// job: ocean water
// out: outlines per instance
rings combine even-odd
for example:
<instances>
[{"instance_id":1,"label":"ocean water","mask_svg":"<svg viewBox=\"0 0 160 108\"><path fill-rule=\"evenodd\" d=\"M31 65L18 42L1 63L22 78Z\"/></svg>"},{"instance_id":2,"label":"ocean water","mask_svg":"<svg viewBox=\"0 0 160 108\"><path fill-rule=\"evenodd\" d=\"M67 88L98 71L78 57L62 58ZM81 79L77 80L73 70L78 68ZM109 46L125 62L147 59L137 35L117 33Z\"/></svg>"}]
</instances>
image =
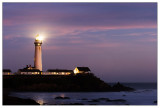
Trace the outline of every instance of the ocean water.
<instances>
[{"instance_id":1,"label":"ocean water","mask_svg":"<svg viewBox=\"0 0 160 108\"><path fill-rule=\"evenodd\" d=\"M76 104L93 105L157 105L157 103L153 101L157 101L157 84L155 83L123 83L124 85L135 88L136 90L132 92L13 92L9 95L12 96L27 99L27 98L32 99L41 104L42 105L51 105ZM99 99L101 98L108 98L111 100L123 99L125 101L107 101L104 99ZM69 99L54 99L59 96L64 97L69 97ZM113 83L110 84L113 85Z\"/></svg>"}]
</instances>

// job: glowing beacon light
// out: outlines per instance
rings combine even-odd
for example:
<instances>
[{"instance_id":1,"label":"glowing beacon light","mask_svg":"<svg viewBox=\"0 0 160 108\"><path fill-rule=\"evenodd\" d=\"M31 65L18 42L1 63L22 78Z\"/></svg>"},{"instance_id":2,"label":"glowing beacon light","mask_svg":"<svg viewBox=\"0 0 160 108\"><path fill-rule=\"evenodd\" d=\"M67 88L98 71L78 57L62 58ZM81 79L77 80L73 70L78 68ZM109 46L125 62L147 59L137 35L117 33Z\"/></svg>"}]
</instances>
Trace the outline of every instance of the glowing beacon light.
<instances>
[{"instance_id":1,"label":"glowing beacon light","mask_svg":"<svg viewBox=\"0 0 160 108\"><path fill-rule=\"evenodd\" d=\"M38 34L37 33L36 40L38 40L42 41L43 40L43 36L41 36Z\"/></svg>"}]
</instances>

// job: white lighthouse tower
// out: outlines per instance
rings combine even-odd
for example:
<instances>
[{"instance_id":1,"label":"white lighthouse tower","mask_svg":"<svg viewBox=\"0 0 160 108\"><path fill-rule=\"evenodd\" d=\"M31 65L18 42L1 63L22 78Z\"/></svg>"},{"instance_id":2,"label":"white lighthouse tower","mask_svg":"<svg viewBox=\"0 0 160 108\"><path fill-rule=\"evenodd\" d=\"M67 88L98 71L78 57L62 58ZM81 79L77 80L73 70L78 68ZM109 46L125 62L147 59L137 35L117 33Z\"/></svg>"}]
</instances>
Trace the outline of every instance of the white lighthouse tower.
<instances>
[{"instance_id":1,"label":"white lighthouse tower","mask_svg":"<svg viewBox=\"0 0 160 108\"><path fill-rule=\"evenodd\" d=\"M35 68L40 70L41 72L42 70L42 50L41 46L42 42L42 37L39 36L39 33L36 37L34 44L35 44L35 51L34 62L34 66Z\"/></svg>"}]
</instances>

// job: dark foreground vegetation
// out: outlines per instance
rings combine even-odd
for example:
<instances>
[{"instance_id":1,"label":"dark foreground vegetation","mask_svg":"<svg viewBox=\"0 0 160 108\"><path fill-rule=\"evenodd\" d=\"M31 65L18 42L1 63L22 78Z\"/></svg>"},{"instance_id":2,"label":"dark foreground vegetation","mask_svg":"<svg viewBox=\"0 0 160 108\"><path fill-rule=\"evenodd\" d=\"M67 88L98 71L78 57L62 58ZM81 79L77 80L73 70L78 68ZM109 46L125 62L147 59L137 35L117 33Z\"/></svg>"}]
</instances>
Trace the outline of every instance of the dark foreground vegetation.
<instances>
[{"instance_id":1,"label":"dark foreground vegetation","mask_svg":"<svg viewBox=\"0 0 160 108\"><path fill-rule=\"evenodd\" d=\"M68 76L42 75L17 75L3 76L3 88L8 88L12 89L16 91L20 91L43 92L98 92L117 91L128 91L133 90L132 88L123 86L119 83L118 83L112 87L108 84L103 81L92 74L89 74L85 75L74 75Z\"/></svg>"}]
</instances>

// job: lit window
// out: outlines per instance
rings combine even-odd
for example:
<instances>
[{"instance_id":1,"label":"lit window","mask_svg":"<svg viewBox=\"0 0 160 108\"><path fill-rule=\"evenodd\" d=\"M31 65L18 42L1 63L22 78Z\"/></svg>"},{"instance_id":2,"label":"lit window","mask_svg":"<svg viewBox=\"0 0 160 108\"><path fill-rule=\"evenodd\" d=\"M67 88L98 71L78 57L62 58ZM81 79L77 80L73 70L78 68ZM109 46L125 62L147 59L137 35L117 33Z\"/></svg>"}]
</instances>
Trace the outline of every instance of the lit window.
<instances>
[{"instance_id":1,"label":"lit window","mask_svg":"<svg viewBox=\"0 0 160 108\"><path fill-rule=\"evenodd\" d=\"M69 73L68 71L67 75L71 74Z\"/></svg>"},{"instance_id":2,"label":"lit window","mask_svg":"<svg viewBox=\"0 0 160 108\"><path fill-rule=\"evenodd\" d=\"M79 73L77 67L74 71L75 74Z\"/></svg>"}]
</instances>

